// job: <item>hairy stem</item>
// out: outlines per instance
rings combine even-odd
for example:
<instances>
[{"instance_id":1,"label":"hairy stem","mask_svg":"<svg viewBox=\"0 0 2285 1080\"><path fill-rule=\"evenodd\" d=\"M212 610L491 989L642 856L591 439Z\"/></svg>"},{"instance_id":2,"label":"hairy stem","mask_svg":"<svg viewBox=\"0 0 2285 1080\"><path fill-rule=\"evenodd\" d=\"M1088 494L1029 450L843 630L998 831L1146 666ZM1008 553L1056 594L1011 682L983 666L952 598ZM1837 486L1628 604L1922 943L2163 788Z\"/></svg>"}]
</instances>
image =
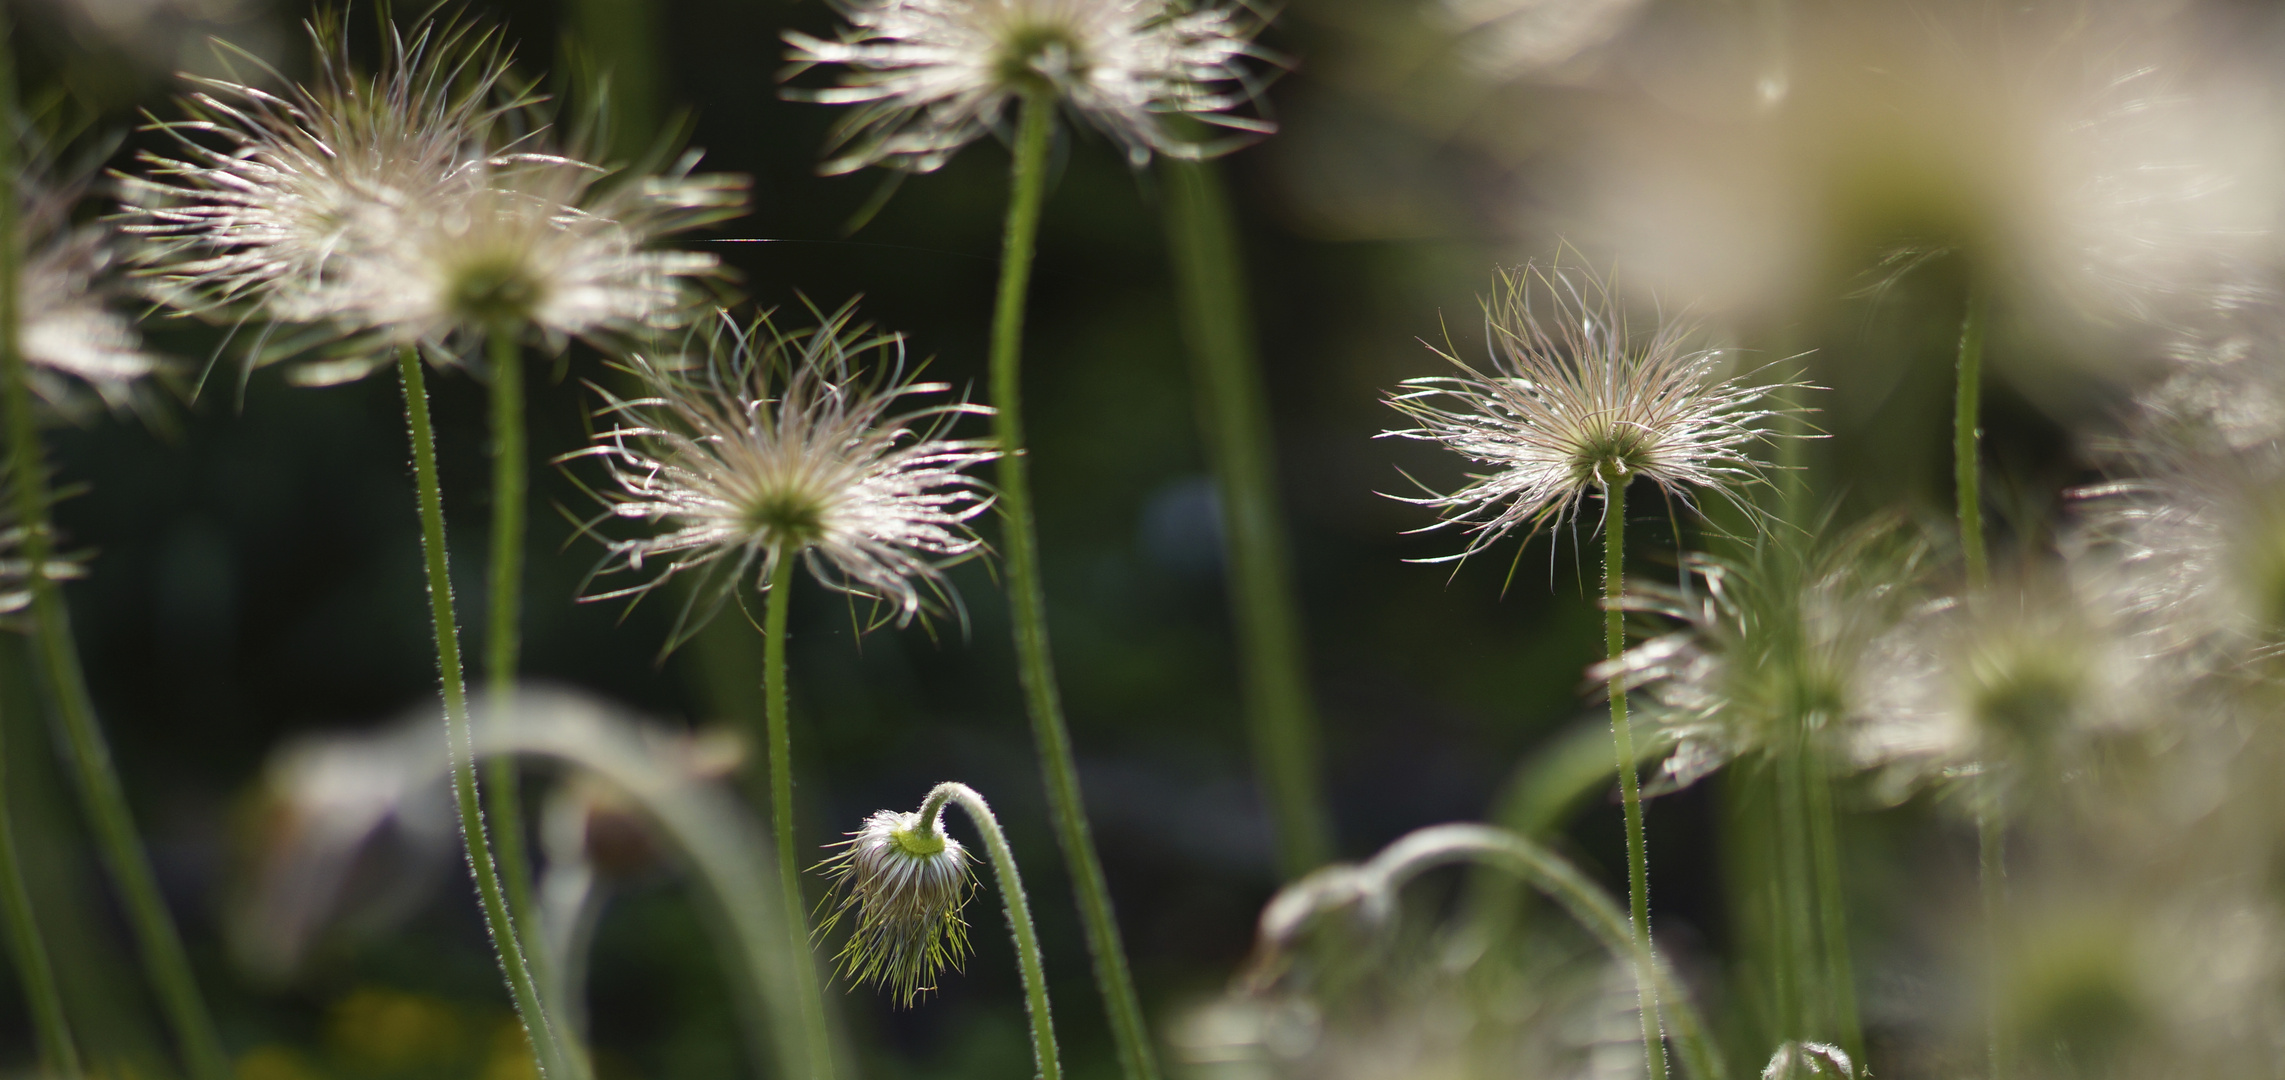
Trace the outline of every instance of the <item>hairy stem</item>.
<instances>
[{"instance_id":1,"label":"hairy stem","mask_svg":"<svg viewBox=\"0 0 2285 1080\"><path fill-rule=\"evenodd\" d=\"M577 1076L540 1002L537 984L510 913L488 838L479 789L448 560L433 431L418 350L408 347L400 352L399 363L412 448L434 638L446 715L447 739L458 822L488 932L526 1034L532 1045L542 1080Z\"/></svg>"},{"instance_id":2,"label":"hairy stem","mask_svg":"<svg viewBox=\"0 0 2285 1080\"><path fill-rule=\"evenodd\" d=\"M497 327L488 335L493 483L488 619L486 625L486 681L488 692L498 698L514 691L520 664L520 624L528 490L528 453L521 355L514 327ZM497 757L484 762L484 807L491 826L507 904L513 924L528 934L537 934L540 923L517 764L511 757ZM553 986L546 949L536 947L537 938L521 942L539 986Z\"/></svg>"},{"instance_id":3,"label":"hairy stem","mask_svg":"<svg viewBox=\"0 0 2285 1080\"><path fill-rule=\"evenodd\" d=\"M1623 675L1615 668L1608 684L1616 765L1621 786L1626 826L1631 922L1644 964L1653 958L1649 921L1647 855L1636 753L1630 727ZM1622 609L1626 476L1605 482L1604 559L1605 632L1607 657L1615 662L1625 650L1624 613ZM1651 1080L1662 1080L1667 1074L1666 1050L1660 1030L1655 980L1646 974L1638 980L1646 1066Z\"/></svg>"},{"instance_id":4,"label":"hairy stem","mask_svg":"<svg viewBox=\"0 0 2285 1080\"><path fill-rule=\"evenodd\" d=\"M1047 152L1057 103L1051 96L1033 93L1024 99L1011 176L1011 194L990 347L990 377L997 438L1003 455L998 464L1005 559L1017 662L1057 837L1070 871L1100 991L1103 997L1125 1080L1157 1080L1158 1069L1123 949L1100 860L1090 834L1050 653L1022 426L1020 356L1026 297L1044 191Z\"/></svg>"},{"instance_id":5,"label":"hairy stem","mask_svg":"<svg viewBox=\"0 0 2285 1080\"><path fill-rule=\"evenodd\" d=\"M1804 782L1811 859L1823 951L1825 991L1835 1039L1854 1061L1865 1062L1862 1032L1855 987L1831 777L1818 750L1813 746L1803 756Z\"/></svg>"},{"instance_id":6,"label":"hairy stem","mask_svg":"<svg viewBox=\"0 0 2285 1080\"><path fill-rule=\"evenodd\" d=\"M779 877L803 1028L814 1076L827 1080L833 1075L832 1043L825 1020L821 986L812 956L801 883L801 868L795 845L786 653L787 624L797 551L787 548L778 551L765 599L764 644L764 674L767 754L772 815L779 865Z\"/></svg>"},{"instance_id":7,"label":"hairy stem","mask_svg":"<svg viewBox=\"0 0 2285 1080\"><path fill-rule=\"evenodd\" d=\"M32 1015L40 1062L44 1070L74 1080L81 1074L80 1057L72 1037L51 960L38 928L32 901L24 879L5 787L5 753L0 751L0 916L4 914L11 955ZM24 360L21 352L20 269L16 146L12 130L0 133L0 370L8 373L12 382L20 381ZM15 116L12 26L0 20L0 119ZM29 570L36 576L45 568L36 561Z\"/></svg>"},{"instance_id":8,"label":"hairy stem","mask_svg":"<svg viewBox=\"0 0 2285 1080\"><path fill-rule=\"evenodd\" d=\"M983 797L965 784L946 782L931 790L919 813L920 829L933 830L946 803L956 803L965 811L983 837L999 888L1021 969L1038 1080L1060 1080L1059 1050L1053 1031L1048 992L1040 948L1016 861L998 821Z\"/></svg>"},{"instance_id":9,"label":"hairy stem","mask_svg":"<svg viewBox=\"0 0 2285 1080\"><path fill-rule=\"evenodd\" d=\"M1231 601L1239 640L1246 710L1258 772L1275 828L1280 870L1293 879L1332 858L1332 830L1323 792L1315 710L1310 699L1298 609L1286 557L1286 541L1278 510L1269 419L1245 299L1244 277L1222 180L1212 163L1167 160L1164 165L1167 219L1181 320L1191 351L1201 425L1218 487Z\"/></svg>"},{"instance_id":10,"label":"hairy stem","mask_svg":"<svg viewBox=\"0 0 2285 1080\"><path fill-rule=\"evenodd\" d=\"M1982 357L1988 313L1988 298L1981 286L1971 284L1961 330L1956 369L1954 452L1958 525L1970 587L1979 589L1986 583L1988 575L1980 493L1980 404Z\"/></svg>"},{"instance_id":11,"label":"hairy stem","mask_svg":"<svg viewBox=\"0 0 2285 1080\"><path fill-rule=\"evenodd\" d=\"M0 172L10 176L9 189L0 201L0 229L10 254L0 259L8 325L0 328L0 397L5 397L8 460L34 625L35 649L61 723L83 810L137 942L144 968L191 1075L198 1080L226 1080L232 1074L176 927L159 890L94 709L59 584L47 572L52 554L48 478L20 335L18 243L15 130L0 131ZM12 44L0 51L0 117L12 122L16 114Z\"/></svg>"},{"instance_id":12,"label":"hairy stem","mask_svg":"<svg viewBox=\"0 0 2285 1080\"><path fill-rule=\"evenodd\" d=\"M1630 918L1597 886L1559 855L1507 829L1473 822L1426 827L1400 838L1359 869L1377 883L1370 887L1388 894L1427 870L1457 862L1479 862L1515 873L1561 906L1615 956L1632 961L1645 1000L1663 1000L1671 1015L1672 1032L1686 1073L1697 1080L1719 1080L1726 1075L1722 1058L1710 1040L1702 1019L1656 958ZM1277 911L1281 906L1274 901L1266 911Z\"/></svg>"}]
</instances>

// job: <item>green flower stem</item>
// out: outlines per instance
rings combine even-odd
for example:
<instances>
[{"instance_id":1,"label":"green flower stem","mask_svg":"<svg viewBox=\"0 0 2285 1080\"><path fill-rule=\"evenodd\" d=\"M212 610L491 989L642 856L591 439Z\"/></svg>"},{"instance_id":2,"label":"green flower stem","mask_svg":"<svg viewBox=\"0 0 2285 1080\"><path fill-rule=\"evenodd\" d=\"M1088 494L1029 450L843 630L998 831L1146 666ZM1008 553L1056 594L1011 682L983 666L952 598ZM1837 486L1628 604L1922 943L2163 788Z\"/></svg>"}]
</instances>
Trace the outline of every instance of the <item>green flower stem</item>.
<instances>
[{"instance_id":1,"label":"green flower stem","mask_svg":"<svg viewBox=\"0 0 2285 1080\"><path fill-rule=\"evenodd\" d=\"M515 328L501 327L488 334L493 480L486 657L487 692L498 697L514 691L520 665L520 623L528 491L528 453L521 355ZM517 763L509 757L496 757L484 762L484 801L511 921L525 933L524 952L540 986L552 986L546 949L537 946L540 923Z\"/></svg>"},{"instance_id":2,"label":"green flower stem","mask_svg":"<svg viewBox=\"0 0 2285 1080\"><path fill-rule=\"evenodd\" d=\"M1053 1030L1042 956L1027 899L1014 856L997 819L982 796L964 783L948 782L936 786L925 799L918 816L921 830L931 830L946 803L956 803L965 811L983 837L999 887L1021 969L1038 1080L1060 1080L1059 1053Z\"/></svg>"},{"instance_id":3,"label":"green flower stem","mask_svg":"<svg viewBox=\"0 0 2285 1080\"><path fill-rule=\"evenodd\" d=\"M1826 992L1837 1042L1856 1062L1865 1062L1861 1021L1858 1009L1851 952L1830 773L1818 751L1813 748L1803 758L1808 828L1820 933L1823 940Z\"/></svg>"},{"instance_id":4,"label":"green flower stem","mask_svg":"<svg viewBox=\"0 0 2285 1080\"><path fill-rule=\"evenodd\" d=\"M791 949L792 967L812 1075L827 1080L833 1075L832 1041L825 1020L822 992L807 930L799 860L795 846L786 654L787 625L794 570L799 558L796 550L780 550L770 575L765 601L764 642L764 679L766 710L766 750L782 899Z\"/></svg>"},{"instance_id":5,"label":"green flower stem","mask_svg":"<svg viewBox=\"0 0 2285 1080\"><path fill-rule=\"evenodd\" d=\"M1278 510L1269 421L1245 299L1244 279L1225 190L1212 163L1167 160L1164 165L1167 219L1180 315L1192 356L1201 423L1218 488L1249 725L1258 770L1275 827L1280 868L1287 879L1296 878L1332 858L1332 833L1321 778L1316 717L1309 693L1298 609L1286 560L1287 545Z\"/></svg>"},{"instance_id":6,"label":"green flower stem","mask_svg":"<svg viewBox=\"0 0 2285 1080\"><path fill-rule=\"evenodd\" d=\"M4 397L8 459L34 620L35 648L61 721L83 808L107 869L119 891L145 970L194 1080L229 1080L231 1071L174 922L164 904L94 709L58 582L45 574L52 556L47 475L20 337L17 199L13 180L18 174L14 128L0 131L0 173L10 178L0 196L0 233L6 246L0 262L0 294L6 297L0 338L0 397ZM16 113L12 43L0 48L0 121L12 123ZM0 35L12 35L11 28L0 23Z\"/></svg>"},{"instance_id":7,"label":"green flower stem","mask_svg":"<svg viewBox=\"0 0 2285 1080\"><path fill-rule=\"evenodd\" d=\"M2014 1073L2014 1055L2012 1041L2002 1015L2003 968L2002 953L2004 943L2002 931L2007 899L2004 825L1997 806L1986 806L1978 817L1979 861L1979 881L1985 927L1987 963L1987 1049L1990 1080L2012 1080Z\"/></svg>"},{"instance_id":8,"label":"green flower stem","mask_svg":"<svg viewBox=\"0 0 2285 1080\"><path fill-rule=\"evenodd\" d=\"M537 984L509 911L489 841L480 797L448 560L434 440L421 362L417 349L408 347L400 352L399 363L413 455L432 620L443 697L458 822L495 953L511 991L518 1016L531 1043L542 1080L579 1076L549 1023L538 994Z\"/></svg>"},{"instance_id":9,"label":"green flower stem","mask_svg":"<svg viewBox=\"0 0 2285 1080\"><path fill-rule=\"evenodd\" d=\"M1775 784L1776 870L1773 912L1787 974L1781 983L1792 991L1785 1003L1781 1035L1787 1041L1826 1041L1832 1038L1826 1013L1829 989L1823 985L1825 973L1818 923L1815 918L1814 873L1808 825L1808 804L1799 733L1770 764Z\"/></svg>"},{"instance_id":10,"label":"green flower stem","mask_svg":"<svg viewBox=\"0 0 2285 1080\"><path fill-rule=\"evenodd\" d=\"M1510 830L1472 822L1424 827L1394 842L1359 869L1371 882L1367 889L1390 897L1407 881L1429 870L1458 862L1473 862L1497 867L1515 874L1559 904L1616 957L1631 961L1643 986L1644 1000L1663 1000L1685 1073L1696 1080L1722 1080L1726 1073L1722 1058L1708 1036L1706 1026L1690 1001L1658 961L1628 915L1597 886L1561 856Z\"/></svg>"},{"instance_id":11,"label":"green flower stem","mask_svg":"<svg viewBox=\"0 0 2285 1080\"><path fill-rule=\"evenodd\" d=\"M1105 879L1090 833L1052 664L1022 428L1020 393L1020 355L1026 296L1044 192L1047 151L1057 105L1052 95L1026 95L1016 142L1000 279L991 336L990 375L997 439L1003 454L998 465L1005 559L1017 662L1058 840L1070 870L1086 935L1125 1080L1157 1080L1159 1072L1122 946Z\"/></svg>"},{"instance_id":12,"label":"green flower stem","mask_svg":"<svg viewBox=\"0 0 2285 1080\"><path fill-rule=\"evenodd\" d=\"M81 1061L70 1030L51 960L39 931L6 804L5 784L0 782L0 916L5 918L10 953L30 1008L42 1072L69 1080L76 1080L82 1073ZM12 330L14 311L0 312L0 323ZM0 781L4 781L5 754L0 752ZM13 196L0 181L0 199ZM0 279L10 276L0 270ZM0 289L9 285L0 280Z\"/></svg>"},{"instance_id":13,"label":"green flower stem","mask_svg":"<svg viewBox=\"0 0 2285 1080\"><path fill-rule=\"evenodd\" d=\"M31 1010L42 1070L67 1078L79 1077L81 1065L46 945L39 932L30 894L24 878L5 789L5 753L0 751L0 916L5 918L11 957ZM24 362L20 350L22 314L18 307L20 268L16 147L12 133L0 133L0 367L19 380ZM0 119L15 115L12 27L0 21ZM33 563L35 575L42 566Z\"/></svg>"},{"instance_id":14,"label":"green flower stem","mask_svg":"<svg viewBox=\"0 0 2285 1080\"><path fill-rule=\"evenodd\" d=\"M1958 523L1970 588L1981 589L1988 579L1980 493L1979 445L1980 441L1980 403L1982 356L1988 316L1988 298L1981 286L1971 285L1964 314L1956 364L1955 475Z\"/></svg>"},{"instance_id":15,"label":"green flower stem","mask_svg":"<svg viewBox=\"0 0 2285 1080\"><path fill-rule=\"evenodd\" d=\"M1652 963L1653 954L1649 923L1647 857L1636 752L1630 727L1623 675L1615 670L1608 682L1616 769L1620 781L1626 821L1631 922L1641 955L1639 963ZM1616 662L1625 650L1624 613L1622 609L1626 490L1626 476L1605 483L1605 547L1604 570L1605 621L1607 657ZM1655 980L1646 973L1638 979L1646 1065L1651 1080L1660 1080L1668 1074L1665 1045L1660 1031Z\"/></svg>"}]
</instances>

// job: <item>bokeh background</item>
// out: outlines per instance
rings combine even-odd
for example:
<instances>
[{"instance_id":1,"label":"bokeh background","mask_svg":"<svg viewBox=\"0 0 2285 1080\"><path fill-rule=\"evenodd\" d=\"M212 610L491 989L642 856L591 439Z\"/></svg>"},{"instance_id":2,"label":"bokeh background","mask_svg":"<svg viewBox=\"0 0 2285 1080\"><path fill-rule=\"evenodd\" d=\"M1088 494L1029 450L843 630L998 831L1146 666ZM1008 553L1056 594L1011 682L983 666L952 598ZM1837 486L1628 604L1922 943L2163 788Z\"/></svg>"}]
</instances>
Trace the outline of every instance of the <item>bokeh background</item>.
<instances>
[{"instance_id":1,"label":"bokeh background","mask_svg":"<svg viewBox=\"0 0 2285 1080\"><path fill-rule=\"evenodd\" d=\"M1382 495L1456 481L1462 463L1379 434L1399 418L1380 403L1400 380L1443 371L1424 340L1481 356L1478 302L1498 265L1557 259L1612 275L1633 304L1696 313L1745 363L1806 372L1823 434L1796 459L1839 521L1880 510L1939 515L1949 506L1950 363L1970 275L2001 282L1985 423L2000 547L2046 545L2062 489L2091 476L2092 448L2155 354L2148 335L2037 287L2044 206L2072 205L2025 178L2075 122L2053 111L2108 78L2085 61L2163 40L2209 62L2166 69L2210 81L2278 49L2281 23L2266 7L1918 4L1885 15L1812 0L1291 0L1262 38L1284 67L1261 103L1281 131L1220 163L1238 208L1340 851L1357 858L1418 825L1489 816L1516 770L1574 726L1599 724L1583 675L1600 650L1591 548L1546 534L1455 567L1417 562L1458 548L1425 512ZM236 385L231 350L213 328L151 319L152 345L218 373L155 425L103 417L53 434L67 542L96 556L69 596L103 720L206 992L249 1079L517 1075L520 1050L466 881L451 853L376 845L369 880L414 897L375 918L339 920L289 973L248 971L225 933L277 819L263 771L281 745L394 722L435 693L401 402L393 379L306 390L262 370ZM1059 141L1032 306L1026 377L1051 624L1094 826L1146 1005L1160 1028L1222 990L1247 953L1258 908L1277 885L1267 817L1250 775L1214 505L1170 283L1157 177L1094 136ZM782 31L830 32L834 12L818 0L573 0L467 6L506 29L524 71L610 70L613 117L632 141L685 119L708 169L752 176L754 211L701 238L760 307L861 303L946 379L979 395L1008 156L989 141L902 185L869 224L845 231L885 175L816 176L830 110L781 98ZM791 650L800 830L816 845L947 778L970 782L1000 806L1032 887L1072 1074L1113 1076L1107 1040L1017 694L1002 595L987 564L955 573L969 619L857 635L845 602L801 580ZM536 470L524 669L680 726L741 728L759 720L760 637L735 612L662 661L671 606L576 603L601 549L573 527L592 510L571 466ZM51 94L124 169L184 88L175 72L217 72L210 36L306 74L305 7L261 0L34 0L13 6L28 100ZM0 638L0 704L11 796L67 987L107 1076L170 1076L169 1053L30 692L20 639ZM718 960L676 872L636 860L614 887L587 986L602 1076L695 1079L747 1074ZM910 1012L864 989L840 998L867 1076L1011 1077L1029 1069L1016 975L1006 950L983 932L970 970ZM1712 794L1703 786L1650 804L1650 842L1661 934L1685 954L1720 955L1726 934ZM1920 801L1848 818L1848 848L1870 938L1924 868L1973 873L1967 835ZM450 373L432 381L457 573L478 573L486 509L482 387ZM575 348L565 371L534 389L534 461L582 446L601 360ZM1620 813L1598 790L1578 806L1559 844L1622 892ZM1637 567L1657 575L1701 530L1638 498ZM0 985L0 1069L28 1067L30 1038L13 985ZM2234 105L2266 107L2267 88L2221 86Z\"/></svg>"}]
</instances>

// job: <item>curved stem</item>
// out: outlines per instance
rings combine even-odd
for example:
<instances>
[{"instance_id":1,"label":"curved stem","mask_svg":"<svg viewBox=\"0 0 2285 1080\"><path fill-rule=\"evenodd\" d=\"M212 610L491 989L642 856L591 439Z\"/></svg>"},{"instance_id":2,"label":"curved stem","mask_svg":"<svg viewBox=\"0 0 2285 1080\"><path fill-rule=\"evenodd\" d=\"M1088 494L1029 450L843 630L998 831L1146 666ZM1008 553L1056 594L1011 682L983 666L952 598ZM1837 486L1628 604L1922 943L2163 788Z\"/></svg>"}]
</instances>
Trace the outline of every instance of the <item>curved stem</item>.
<instances>
[{"instance_id":1,"label":"curved stem","mask_svg":"<svg viewBox=\"0 0 2285 1080\"><path fill-rule=\"evenodd\" d=\"M1301 626L1278 505L1269 418L1245 300L1245 282L1222 178L1211 163L1169 160L1164 165L1166 208L1179 311L1192 358L1200 419L1219 494L1232 609L1238 634L1245 701L1257 772L1272 815L1281 872L1291 880L1332 858L1333 832L1323 790L1316 716L1308 684Z\"/></svg>"},{"instance_id":2,"label":"curved stem","mask_svg":"<svg viewBox=\"0 0 2285 1080\"><path fill-rule=\"evenodd\" d=\"M542 1080L576 1076L541 1004L537 985L507 906L486 830L480 797L450 576L433 433L418 350L408 347L400 352L399 363L414 463L433 629L446 716L448 750L459 827L496 958L509 985L518 1016L531 1043Z\"/></svg>"},{"instance_id":3,"label":"curved stem","mask_svg":"<svg viewBox=\"0 0 2285 1080\"><path fill-rule=\"evenodd\" d=\"M12 958L31 1011L41 1067L62 1077L78 1078L82 1064L71 1033L49 954L41 936L14 837L5 784L6 754L0 751L0 916L4 914ZM16 146L12 130L0 132L0 366L14 383L20 381L24 360L20 351L22 314L18 307L20 272ZM0 119L15 116L12 26L0 20ZM30 570L35 576L45 567L34 561Z\"/></svg>"},{"instance_id":4,"label":"curved stem","mask_svg":"<svg viewBox=\"0 0 2285 1080\"><path fill-rule=\"evenodd\" d=\"M488 334L493 478L488 618L486 624L486 686L491 695L511 693L519 671L521 596L528 496L528 456L520 349L514 328L502 327ZM517 766L511 758L497 758L484 763L484 809L490 822L507 905L513 923L528 935L537 934L540 922ZM539 986L553 986L545 949L536 947L538 938L528 937L522 944Z\"/></svg>"},{"instance_id":5,"label":"curved stem","mask_svg":"<svg viewBox=\"0 0 2285 1080\"><path fill-rule=\"evenodd\" d=\"M1391 895L1408 881L1433 868L1467 860L1508 869L1553 899L1615 955L1633 963L1645 997L1663 1001L1684 1068L1695 1080L1722 1080L1726 1073L1721 1058L1707 1037L1705 1023L1638 934L1628 914L1574 866L1560 856L1508 830L1483 824L1461 823L1426 827L1400 838L1359 869L1374 881L1369 887Z\"/></svg>"},{"instance_id":6,"label":"curved stem","mask_svg":"<svg viewBox=\"0 0 2285 1080\"><path fill-rule=\"evenodd\" d=\"M982 834L998 883L1021 969L1038 1080L1060 1080L1059 1053L1053 1030L1042 955L1018 868L1003 832L984 797L966 785L948 781L931 790L918 813L921 829L933 830L940 827L939 818L946 803L958 803Z\"/></svg>"},{"instance_id":7,"label":"curved stem","mask_svg":"<svg viewBox=\"0 0 2285 1080\"><path fill-rule=\"evenodd\" d=\"M1608 685L1616 766L1621 786L1627 838L1630 907L1633 932L1646 963L1653 955L1649 922L1646 842L1635 750L1628 717L1627 694L1616 663ZM1604 595L1607 658L1615 662L1624 653L1623 572L1626 495L1625 475L1604 484L1605 510ZM1665 1045L1660 1035L1655 979L1637 978L1647 1071L1652 1080L1667 1076Z\"/></svg>"},{"instance_id":8,"label":"curved stem","mask_svg":"<svg viewBox=\"0 0 2285 1080\"><path fill-rule=\"evenodd\" d=\"M1980 442L1980 399L1982 356L1989 301L1981 286L1970 284L1956 364L1955 427L1955 479L1958 523L1970 587L1980 589L1988 578L1980 496L1979 446Z\"/></svg>"},{"instance_id":9,"label":"curved stem","mask_svg":"<svg viewBox=\"0 0 2285 1080\"><path fill-rule=\"evenodd\" d=\"M995 430L1003 455L998 465L1005 554L1016 657L1055 829L1072 878L1100 992L1103 997L1125 1080L1157 1080L1158 1070L1122 946L1099 857L1091 838L1050 653L1022 428L1020 358L1026 296L1043 200L1047 152L1056 106L1054 97L1033 93L1024 100L1011 177L1011 191L990 351Z\"/></svg>"},{"instance_id":10,"label":"curved stem","mask_svg":"<svg viewBox=\"0 0 2285 1080\"><path fill-rule=\"evenodd\" d=\"M10 256L0 259L7 275L0 288L8 298L8 325L0 335L0 394L5 400L8 465L22 541L26 583L32 596L35 648L66 737L67 748L83 809L107 870L117 888L147 975L191 1075L199 1080L228 1080L231 1071L176 927L158 887L94 709L59 585L47 572L52 554L47 475L19 332L17 261L12 255L18 241L17 200L12 182L0 214L0 234L5 234ZM8 58L0 77L0 118L15 117L13 45L1 50ZM16 176L14 128L0 129L0 171Z\"/></svg>"},{"instance_id":11,"label":"curved stem","mask_svg":"<svg viewBox=\"0 0 2285 1080\"><path fill-rule=\"evenodd\" d=\"M793 972L813 1076L823 1078L832 1076L831 1041L825 1021L821 986L811 954L794 832L788 690L785 653L790 596L797 555L793 550L780 550L771 571L766 597L764 630L766 741L772 814L779 864L780 887L793 959Z\"/></svg>"},{"instance_id":12,"label":"curved stem","mask_svg":"<svg viewBox=\"0 0 2285 1080\"><path fill-rule=\"evenodd\" d=\"M729 945L723 961L742 1006L740 1014L757 1072L788 1078L812 1076L794 974L802 965L786 950L788 921L780 910L769 840L755 824L747 807L718 782L694 782L681 746L672 738L642 727L618 711L568 692L521 690L507 703L491 703L475 730L475 749L482 755L530 755L556 759L593 773L635 803L685 857L711 906L701 913L716 916Z\"/></svg>"}]
</instances>

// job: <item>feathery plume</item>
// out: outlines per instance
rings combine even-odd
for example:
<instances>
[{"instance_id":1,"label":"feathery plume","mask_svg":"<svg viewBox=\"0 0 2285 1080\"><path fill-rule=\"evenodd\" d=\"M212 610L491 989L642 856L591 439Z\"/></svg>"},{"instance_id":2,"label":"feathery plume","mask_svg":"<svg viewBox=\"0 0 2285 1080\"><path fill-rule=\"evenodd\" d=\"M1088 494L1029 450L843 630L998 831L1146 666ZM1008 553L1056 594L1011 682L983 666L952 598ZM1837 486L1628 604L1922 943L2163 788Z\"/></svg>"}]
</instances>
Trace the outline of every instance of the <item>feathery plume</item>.
<instances>
[{"instance_id":1,"label":"feathery plume","mask_svg":"<svg viewBox=\"0 0 2285 1080\"><path fill-rule=\"evenodd\" d=\"M724 312L710 328L690 335L706 352L691 372L679 357L634 356L628 364L645 382L650 396L626 400L599 389L613 425L566 459L592 455L605 460L614 489L602 495L608 515L663 524L667 531L636 539L608 540L604 570L661 567L643 583L588 596L597 599L643 595L678 574L699 573L705 582L682 613L672 644L697 631L750 572L764 589L779 559L802 556L817 579L832 589L880 601L906 623L938 599L951 599L942 569L984 549L968 523L993 505L981 482L962 471L1000 456L989 441L944 439L944 427L961 415L990 415L989 407L954 401L906 408L906 398L949 392L948 384L915 382L905 372L901 339L855 323L853 304L821 318L817 327L784 332L765 316L744 327ZM869 375L859 374L857 357L878 349L886 361Z\"/></svg>"},{"instance_id":2,"label":"feathery plume","mask_svg":"<svg viewBox=\"0 0 2285 1080\"><path fill-rule=\"evenodd\" d=\"M837 4L848 24L837 41L789 31L789 78L817 64L843 67L840 85L797 95L823 103L854 107L835 130L822 171L833 175L880 163L915 172L934 171L970 142L999 126L1011 101L1028 94L1048 94L1119 144L1138 168L1154 153L1190 159L1212 156L1274 129L1270 123L1230 112L1258 97L1258 85L1242 60L1265 55L1250 42L1263 20L1239 4L1184 5L1164 0L843 0ZM1160 118L1165 114L1183 114L1237 133L1230 138L1196 142L1175 134Z\"/></svg>"},{"instance_id":3,"label":"feathery plume","mask_svg":"<svg viewBox=\"0 0 2285 1080\"><path fill-rule=\"evenodd\" d=\"M1430 348L1462 371L1462 375L1411 379L1387 402L1420 426L1382 434L1442 444L1472 461L1496 468L1453 492L1401 500L1441 510L1444 519L1422 531L1458 525L1472 538L1461 553L1428 561L1460 561L1493 545L1519 526L1575 520L1587 494L1644 475L1689 505L1693 489L1714 490L1734 499L1737 488L1764 480L1765 467L1746 454L1746 446L1774 437L1757 424L1789 410L1768 400L1774 391L1806 384L1783 382L1750 385L1725 374L1725 351L1695 346L1701 327L1689 318L1662 319L1647 340L1633 335L1606 282L1590 274L1533 265L1500 274L1499 291L1484 306L1493 373L1480 372L1452 353Z\"/></svg>"}]
</instances>

